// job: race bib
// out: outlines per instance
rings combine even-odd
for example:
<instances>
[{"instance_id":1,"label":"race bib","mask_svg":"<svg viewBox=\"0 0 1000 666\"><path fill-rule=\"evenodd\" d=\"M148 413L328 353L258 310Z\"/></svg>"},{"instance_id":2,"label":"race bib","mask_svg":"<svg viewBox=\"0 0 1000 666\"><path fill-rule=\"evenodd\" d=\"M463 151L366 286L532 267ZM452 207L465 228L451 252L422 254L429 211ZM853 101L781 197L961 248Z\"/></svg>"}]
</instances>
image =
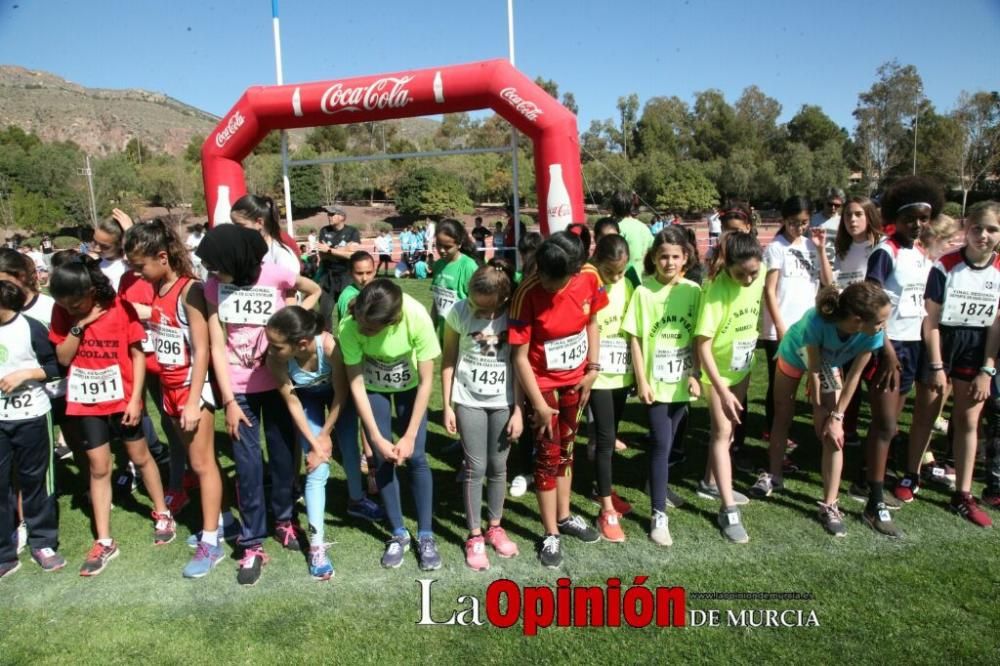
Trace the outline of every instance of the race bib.
<instances>
[{"instance_id":1,"label":"race bib","mask_svg":"<svg viewBox=\"0 0 1000 666\"><path fill-rule=\"evenodd\" d=\"M842 290L854 283L863 281L865 277L865 271L848 271L838 273L837 278L837 285Z\"/></svg>"},{"instance_id":2,"label":"race bib","mask_svg":"<svg viewBox=\"0 0 1000 666\"><path fill-rule=\"evenodd\" d=\"M439 317L444 318L447 316L454 305L458 300L456 291L440 286L432 286L432 292L435 308Z\"/></svg>"},{"instance_id":3,"label":"race bib","mask_svg":"<svg viewBox=\"0 0 1000 666\"><path fill-rule=\"evenodd\" d=\"M898 301L898 318L902 319L922 317L926 314L924 307L924 285L920 283L905 285Z\"/></svg>"},{"instance_id":4,"label":"race bib","mask_svg":"<svg viewBox=\"0 0 1000 666\"><path fill-rule=\"evenodd\" d=\"M657 381L672 384L678 383L689 375L693 366L692 349L688 348L657 348L654 353L653 364L653 378Z\"/></svg>"},{"instance_id":5,"label":"race bib","mask_svg":"<svg viewBox=\"0 0 1000 666\"><path fill-rule=\"evenodd\" d=\"M600 364L602 373L620 375L628 374L632 368L632 357L628 342L624 338L618 337L601 339L600 344Z\"/></svg>"},{"instance_id":6,"label":"race bib","mask_svg":"<svg viewBox=\"0 0 1000 666\"><path fill-rule=\"evenodd\" d=\"M182 366L186 364L184 335L180 328L161 324L152 324L151 336L153 340L156 358L160 366Z\"/></svg>"},{"instance_id":7,"label":"race bib","mask_svg":"<svg viewBox=\"0 0 1000 666\"><path fill-rule=\"evenodd\" d=\"M546 360L546 369L551 370L573 370L578 368L587 358L589 347L586 329L576 334L544 343L544 348Z\"/></svg>"},{"instance_id":8,"label":"race bib","mask_svg":"<svg viewBox=\"0 0 1000 666\"><path fill-rule=\"evenodd\" d=\"M365 357L364 376L366 385L379 389L404 390L412 383L413 377L409 359L407 358L387 363L374 359Z\"/></svg>"},{"instance_id":9,"label":"race bib","mask_svg":"<svg viewBox=\"0 0 1000 666\"><path fill-rule=\"evenodd\" d=\"M142 322L144 333L144 337L141 343L141 348L144 353L148 354L154 352L154 345L150 328L150 324L146 322Z\"/></svg>"},{"instance_id":10,"label":"race bib","mask_svg":"<svg viewBox=\"0 0 1000 666\"><path fill-rule=\"evenodd\" d=\"M492 397L502 395L506 393L508 377L508 367L506 363L483 357L476 354L465 354L459 361L457 376L460 383L471 393L475 395Z\"/></svg>"},{"instance_id":11,"label":"race bib","mask_svg":"<svg viewBox=\"0 0 1000 666\"><path fill-rule=\"evenodd\" d=\"M730 366L730 371L735 372L743 372L749 369L751 365L756 347L757 340L738 340L734 342L732 352Z\"/></svg>"},{"instance_id":12,"label":"race bib","mask_svg":"<svg viewBox=\"0 0 1000 666\"><path fill-rule=\"evenodd\" d=\"M0 392L0 419L5 421L12 420L21 420L39 417L47 413L50 409L50 403L46 394L38 389L27 389L8 394Z\"/></svg>"},{"instance_id":13,"label":"race bib","mask_svg":"<svg viewBox=\"0 0 1000 666\"><path fill-rule=\"evenodd\" d=\"M996 293L992 291L979 292L959 290L952 290L947 292L940 322L944 325L978 327L987 327L991 325L995 316L998 297Z\"/></svg>"},{"instance_id":14,"label":"race bib","mask_svg":"<svg viewBox=\"0 0 1000 666\"><path fill-rule=\"evenodd\" d=\"M276 310L275 304L278 298L278 292L277 288L260 286L250 287L240 287L230 284L220 284L218 312L221 321L228 324L246 324L260 326L264 326Z\"/></svg>"},{"instance_id":15,"label":"race bib","mask_svg":"<svg viewBox=\"0 0 1000 666\"><path fill-rule=\"evenodd\" d=\"M819 376L821 393L827 394L836 392L842 390L842 385L839 370L824 363L820 366Z\"/></svg>"},{"instance_id":16,"label":"race bib","mask_svg":"<svg viewBox=\"0 0 1000 666\"><path fill-rule=\"evenodd\" d=\"M120 366L113 366L97 370L75 367L71 367L68 385L68 402L80 404L97 404L124 400L124 389Z\"/></svg>"}]
</instances>

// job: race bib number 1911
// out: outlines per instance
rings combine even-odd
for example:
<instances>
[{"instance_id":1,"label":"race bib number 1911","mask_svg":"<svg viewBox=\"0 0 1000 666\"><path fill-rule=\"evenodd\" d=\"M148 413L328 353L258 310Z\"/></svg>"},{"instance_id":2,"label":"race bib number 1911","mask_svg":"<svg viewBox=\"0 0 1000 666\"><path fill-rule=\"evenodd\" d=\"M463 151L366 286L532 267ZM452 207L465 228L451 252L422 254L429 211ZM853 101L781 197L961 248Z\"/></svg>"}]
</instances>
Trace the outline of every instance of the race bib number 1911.
<instances>
[{"instance_id":1,"label":"race bib number 1911","mask_svg":"<svg viewBox=\"0 0 1000 666\"><path fill-rule=\"evenodd\" d=\"M113 366L97 370L75 367L71 368L68 384L68 401L79 404L97 404L124 400L124 390L120 366Z\"/></svg>"}]
</instances>

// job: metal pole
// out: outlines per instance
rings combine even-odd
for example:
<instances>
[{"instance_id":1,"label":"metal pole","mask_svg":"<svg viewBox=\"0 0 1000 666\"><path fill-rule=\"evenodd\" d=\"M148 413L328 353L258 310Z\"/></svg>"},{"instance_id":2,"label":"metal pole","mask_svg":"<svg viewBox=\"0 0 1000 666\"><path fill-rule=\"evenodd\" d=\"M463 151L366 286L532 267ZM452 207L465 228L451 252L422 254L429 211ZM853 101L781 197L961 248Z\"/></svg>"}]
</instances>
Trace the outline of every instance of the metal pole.
<instances>
[{"instance_id":1,"label":"metal pole","mask_svg":"<svg viewBox=\"0 0 1000 666\"><path fill-rule=\"evenodd\" d=\"M917 136L919 116L919 102L918 106L914 121L914 132L913 161L912 174L915 176L917 172Z\"/></svg>"},{"instance_id":2,"label":"metal pole","mask_svg":"<svg viewBox=\"0 0 1000 666\"><path fill-rule=\"evenodd\" d=\"M93 183L92 172L89 159L89 154L85 156L86 166L84 172L87 177L88 181L92 223L96 227L97 223L96 202Z\"/></svg>"},{"instance_id":3,"label":"metal pole","mask_svg":"<svg viewBox=\"0 0 1000 666\"><path fill-rule=\"evenodd\" d=\"M288 168L288 147L287 132L282 130L280 134L281 144L282 170L282 177L287 233L294 238L294 228L292 218L292 214L290 184ZM280 26L278 14L278 0L272 0L272 21L275 55L276 81L278 85L283 85L283 78L280 35Z\"/></svg>"},{"instance_id":4,"label":"metal pole","mask_svg":"<svg viewBox=\"0 0 1000 666\"><path fill-rule=\"evenodd\" d=\"M517 249L519 245L521 235L519 211L519 183L518 160L518 132L513 125L511 131L512 186L512 198L514 233L514 246L515 266L518 271L522 270L521 258ZM508 47L510 64L515 67L515 53L513 11L513 0L507 0L508 36ZM541 193L538 193L539 201L541 207Z\"/></svg>"}]
</instances>

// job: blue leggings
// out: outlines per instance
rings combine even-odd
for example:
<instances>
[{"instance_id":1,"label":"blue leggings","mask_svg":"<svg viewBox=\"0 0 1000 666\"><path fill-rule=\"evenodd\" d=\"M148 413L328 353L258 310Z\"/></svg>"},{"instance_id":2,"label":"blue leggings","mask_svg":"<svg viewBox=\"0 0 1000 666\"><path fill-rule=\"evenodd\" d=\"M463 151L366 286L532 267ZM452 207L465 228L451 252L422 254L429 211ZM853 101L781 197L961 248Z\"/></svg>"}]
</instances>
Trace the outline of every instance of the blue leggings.
<instances>
[{"instance_id":1,"label":"blue leggings","mask_svg":"<svg viewBox=\"0 0 1000 666\"><path fill-rule=\"evenodd\" d=\"M653 447L650 453L650 498L653 511L665 512L667 491L669 479L669 454L675 444L679 429L688 411L688 403L670 403L654 402L649 408L649 418L654 439Z\"/></svg>"},{"instance_id":2,"label":"blue leggings","mask_svg":"<svg viewBox=\"0 0 1000 666\"><path fill-rule=\"evenodd\" d=\"M326 499L326 484L330 474L330 467L328 462L320 465L307 474L305 486L305 499L310 545L321 545L324 541L324 519ZM332 399L332 389L327 386L316 389L301 389L296 392L313 435L318 434L324 425L327 409ZM310 452L311 446L307 438L298 432L298 439L304 456Z\"/></svg>"},{"instance_id":3,"label":"blue leggings","mask_svg":"<svg viewBox=\"0 0 1000 666\"><path fill-rule=\"evenodd\" d=\"M349 498L352 503L357 502L365 498L360 467L360 459L359 424L358 415L353 400L349 395L343 405L335 425L336 441L342 457L342 462L347 482Z\"/></svg>"},{"instance_id":4,"label":"blue leggings","mask_svg":"<svg viewBox=\"0 0 1000 666\"><path fill-rule=\"evenodd\" d=\"M413 456L405 462L410 471L412 490L417 511L418 537L432 535L432 516L433 486L432 477L425 453L427 418L425 413L421 421L414 445ZM383 438L392 441L392 407L394 403L396 414L396 430L403 433L408 427L416 395L416 388L396 393L386 393L368 392L368 397L376 423ZM376 479L393 535L400 536L405 534L396 465L383 459L377 448L373 446L377 465Z\"/></svg>"}]
</instances>

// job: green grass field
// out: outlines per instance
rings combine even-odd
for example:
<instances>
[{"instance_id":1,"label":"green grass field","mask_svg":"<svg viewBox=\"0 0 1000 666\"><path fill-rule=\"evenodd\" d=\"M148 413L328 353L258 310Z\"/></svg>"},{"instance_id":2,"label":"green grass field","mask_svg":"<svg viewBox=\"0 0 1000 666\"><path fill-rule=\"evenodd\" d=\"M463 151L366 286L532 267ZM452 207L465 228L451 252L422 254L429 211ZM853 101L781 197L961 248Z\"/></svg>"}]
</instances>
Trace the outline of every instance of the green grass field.
<instances>
[{"instance_id":1,"label":"green grass field","mask_svg":"<svg viewBox=\"0 0 1000 666\"><path fill-rule=\"evenodd\" d=\"M672 487L689 502L670 513L673 547L656 548L646 537L650 508L643 491L647 462L637 437L648 430L640 405L630 402L622 430L631 447L616 459L616 489L637 508L623 523L628 539L624 544L583 544L564 539L565 565L559 573L541 568L533 552L540 527L534 495L507 500L506 525L522 554L511 561L492 557L492 570L480 574L465 568L462 546L466 531L455 474L459 458L440 455L446 438L440 425L440 390L435 386L428 449L435 479L435 529L445 562L441 571L421 573L411 552L401 569L388 571L379 568L385 530L346 517L346 488L342 470L336 465L328 489L327 533L337 577L325 584L310 580L304 556L266 544L271 558L256 588L237 586L235 559L224 562L207 579L182 580L181 571L191 554L183 539L200 526L195 503L181 513L179 539L164 548L153 547L149 498L117 499L111 522L123 553L97 579L83 579L76 573L92 540L87 507L81 504L85 483L73 463L57 462L62 552L70 563L61 573L43 574L24 552L22 570L0 582L0 664L400 662L532 663L807 662L1000 662L1000 574L997 530L977 529L946 511L948 492L930 487L894 516L908 536L899 543L877 536L859 521L861 506L844 494L840 504L848 513L848 537L829 538L813 516L820 491L817 449L803 405L791 436L802 444L794 456L805 471L786 479L786 491L766 502L754 502L743 511L752 542L744 546L727 545L714 526L717 504L696 498L693 489L704 468L708 423L703 401L695 406L687 437L688 462L671 469ZM684 628L547 628L534 637L523 637L520 628L417 626L421 608L417 578L434 578L434 617L441 620L469 604L455 604L460 594L484 598L488 583L506 577L525 585L554 585L564 575L577 584L598 584L618 576L627 587L635 576L649 576L648 586L683 586L690 592L801 592L813 595L809 601L688 601L688 609L766 609L815 611L820 626L797 628L690 627ZM765 450L761 440L766 369L759 353L753 377L749 443L762 464ZM577 448L578 491L587 487L591 474L583 445ZM574 509L593 521L598 508L578 492ZM225 474L234 474L224 435L216 436ZM406 291L429 303L428 283L405 282ZM848 449L847 468L851 470L861 451ZM754 479L737 473L737 485L745 490ZM413 516L408 489L404 488L404 513Z\"/></svg>"}]
</instances>

